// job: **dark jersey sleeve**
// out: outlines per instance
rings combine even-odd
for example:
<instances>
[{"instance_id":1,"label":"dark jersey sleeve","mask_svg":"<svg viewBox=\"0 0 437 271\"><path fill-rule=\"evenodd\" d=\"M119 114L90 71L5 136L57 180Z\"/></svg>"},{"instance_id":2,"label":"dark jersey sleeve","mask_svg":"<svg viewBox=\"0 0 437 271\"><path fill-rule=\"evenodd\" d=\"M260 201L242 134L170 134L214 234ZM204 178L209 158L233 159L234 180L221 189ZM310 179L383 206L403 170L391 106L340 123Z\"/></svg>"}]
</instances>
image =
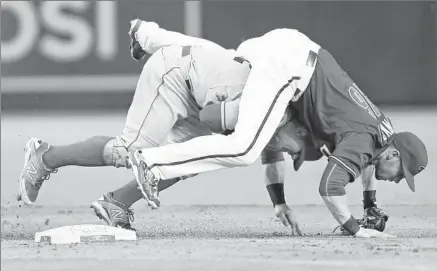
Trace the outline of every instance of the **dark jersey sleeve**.
<instances>
[{"instance_id":1,"label":"dark jersey sleeve","mask_svg":"<svg viewBox=\"0 0 437 271\"><path fill-rule=\"evenodd\" d=\"M364 167L372 157L375 151L374 146L374 141L371 135L366 133L348 133L347 135L343 136L341 140L337 145L336 149L332 154L329 159L336 162L340 166L349 172L352 176L354 181L360 174L361 176L361 172Z\"/></svg>"},{"instance_id":2,"label":"dark jersey sleeve","mask_svg":"<svg viewBox=\"0 0 437 271\"><path fill-rule=\"evenodd\" d=\"M267 164L271 164L277 162L284 161L284 157L283 152L269 150L265 148L261 154L261 161L263 165Z\"/></svg>"},{"instance_id":3,"label":"dark jersey sleeve","mask_svg":"<svg viewBox=\"0 0 437 271\"><path fill-rule=\"evenodd\" d=\"M282 151L280 151L280 146L279 146L277 141L276 136L273 136L261 154L261 161L263 165L268 164L270 164L281 161L284 161L284 156Z\"/></svg>"}]
</instances>

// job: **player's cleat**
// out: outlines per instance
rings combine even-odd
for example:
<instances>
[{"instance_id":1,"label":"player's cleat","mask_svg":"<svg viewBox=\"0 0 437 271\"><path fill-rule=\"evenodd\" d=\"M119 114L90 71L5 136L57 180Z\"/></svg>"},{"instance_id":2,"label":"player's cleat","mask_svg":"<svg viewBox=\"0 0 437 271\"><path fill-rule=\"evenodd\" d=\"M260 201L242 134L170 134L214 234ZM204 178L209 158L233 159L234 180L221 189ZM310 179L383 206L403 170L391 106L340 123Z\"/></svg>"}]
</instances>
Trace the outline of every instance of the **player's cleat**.
<instances>
[{"instance_id":1,"label":"player's cleat","mask_svg":"<svg viewBox=\"0 0 437 271\"><path fill-rule=\"evenodd\" d=\"M131 41L130 48L132 58L133 58L138 61L140 60L146 55L146 51L144 51L141 47L141 46L137 40L135 35L139 28L140 28L142 21L138 19L135 19L130 22L130 28L128 33L130 37Z\"/></svg>"},{"instance_id":2,"label":"player's cleat","mask_svg":"<svg viewBox=\"0 0 437 271\"><path fill-rule=\"evenodd\" d=\"M118 201L113 198L113 193L111 192L104 195L100 198L92 203L90 207L94 210L96 216L105 221L109 226L118 227L130 230L136 230L132 228L130 222L134 222L134 214L132 210L127 208L124 204Z\"/></svg>"},{"instance_id":3,"label":"player's cleat","mask_svg":"<svg viewBox=\"0 0 437 271\"><path fill-rule=\"evenodd\" d=\"M36 138L31 138L27 143L25 149L25 157L24 166L21 172L18 180L19 184L19 193L17 197L19 204L32 205L36 200L40 189L44 181L49 179L51 173L55 173L58 171L56 169L54 170L46 168L42 160L43 154L49 149L50 145Z\"/></svg>"},{"instance_id":4,"label":"player's cleat","mask_svg":"<svg viewBox=\"0 0 437 271\"><path fill-rule=\"evenodd\" d=\"M157 209L160 205L160 200L159 196L158 185L159 181L154 175L147 167L147 166L141 157L141 150L137 150L129 153L129 159L139 188L144 198L153 209Z\"/></svg>"}]
</instances>

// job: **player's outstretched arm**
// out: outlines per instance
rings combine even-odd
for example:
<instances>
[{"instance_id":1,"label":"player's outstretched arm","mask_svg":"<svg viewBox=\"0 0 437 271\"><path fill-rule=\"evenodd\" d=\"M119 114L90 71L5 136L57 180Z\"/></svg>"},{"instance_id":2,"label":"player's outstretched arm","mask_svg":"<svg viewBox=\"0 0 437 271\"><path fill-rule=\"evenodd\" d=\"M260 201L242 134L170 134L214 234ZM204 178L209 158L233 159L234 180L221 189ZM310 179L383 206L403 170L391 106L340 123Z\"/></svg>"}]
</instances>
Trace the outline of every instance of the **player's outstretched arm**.
<instances>
[{"instance_id":1,"label":"player's outstretched arm","mask_svg":"<svg viewBox=\"0 0 437 271\"><path fill-rule=\"evenodd\" d=\"M376 204L376 195L377 181L374 175L375 168L374 165L369 165L363 168L361 175L363 191L363 203L364 209L366 209L372 207L377 207Z\"/></svg>"},{"instance_id":2,"label":"player's outstretched arm","mask_svg":"<svg viewBox=\"0 0 437 271\"><path fill-rule=\"evenodd\" d=\"M373 165L369 165L365 167L364 168L361 175L363 190L364 191L371 191L376 190L377 186L377 181L375 177L374 176L375 166Z\"/></svg>"},{"instance_id":3,"label":"player's outstretched arm","mask_svg":"<svg viewBox=\"0 0 437 271\"><path fill-rule=\"evenodd\" d=\"M264 173L264 181L271 200L275 209L275 214L281 221L285 227L291 226L292 231L292 235L303 236L299 223L297 222L296 215L293 210L288 207L285 200L284 186L285 166L284 157L282 152L270 151L265 149L262 153L261 156Z\"/></svg>"},{"instance_id":4,"label":"player's outstretched arm","mask_svg":"<svg viewBox=\"0 0 437 271\"><path fill-rule=\"evenodd\" d=\"M367 228L375 229L379 231L384 231L389 217L387 213L382 209L377 206L376 194L376 190L378 181L375 177L375 165L367 165L363 170L361 175L363 190L363 202L364 214L359 223L362 227Z\"/></svg>"},{"instance_id":5,"label":"player's outstretched arm","mask_svg":"<svg viewBox=\"0 0 437 271\"><path fill-rule=\"evenodd\" d=\"M341 162L336 158L329 160L328 164L324 172L319 188L319 192L331 213L341 226L354 237L368 238L373 237L385 238L394 237L394 236L374 230L361 228L351 213L348 206L345 188L346 184L350 182L354 178L349 171L345 169Z\"/></svg>"},{"instance_id":6,"label":"player's outstretched arm","mask_svg":"<svg viewBox=\"0 0 437 271\"><path fill-rule=\"evenodd\" d=\"M174 45L186 46L188 45L210 46L224 49L220 45L205 39L190 36L177 32L170 31L165 29L161 28L157 23L153 22L142 21L138 31L134 34L141 47L145 51L150 54L154 53L161 48L165 46Z\"/></svg>"}]
</instances>

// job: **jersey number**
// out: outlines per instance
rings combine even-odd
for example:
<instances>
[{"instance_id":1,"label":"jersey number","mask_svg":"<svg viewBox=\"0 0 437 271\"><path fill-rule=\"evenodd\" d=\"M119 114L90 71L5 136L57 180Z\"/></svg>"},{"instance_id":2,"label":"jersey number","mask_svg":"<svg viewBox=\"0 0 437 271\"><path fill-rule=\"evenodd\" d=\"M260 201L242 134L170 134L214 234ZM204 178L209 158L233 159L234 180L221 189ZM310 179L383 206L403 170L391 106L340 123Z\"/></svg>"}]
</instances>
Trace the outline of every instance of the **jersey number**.
<instances>
[{"instance_id":1,"label":"jersey number","mask_svg":"<svg viewBox=\"0 0 437 271\"><path fill-rule=\"evenodd\" d=\"M378 125L378 129L380 134L380 141L381 145L385 145L394 134L394 129L389 119L384 116L378 109L368 98L358 87L355 83L349 88L349 94L353 101L357 104L362 108L367 111L369 115L375 119L381 121Z\"/></svg>"},{"instance_id":2,"label":"jersey number","mask_svg":"<svg viewBox=\"0 0 437 271\"><path fill-rule=\"evenodd\" d=\"M381 144L384 145L388 142L391 137L395 134L394 129L390 121L386 118L384 118L378 126L378 129L381 136L382 141Z\"/></svg>"}]
</instances>

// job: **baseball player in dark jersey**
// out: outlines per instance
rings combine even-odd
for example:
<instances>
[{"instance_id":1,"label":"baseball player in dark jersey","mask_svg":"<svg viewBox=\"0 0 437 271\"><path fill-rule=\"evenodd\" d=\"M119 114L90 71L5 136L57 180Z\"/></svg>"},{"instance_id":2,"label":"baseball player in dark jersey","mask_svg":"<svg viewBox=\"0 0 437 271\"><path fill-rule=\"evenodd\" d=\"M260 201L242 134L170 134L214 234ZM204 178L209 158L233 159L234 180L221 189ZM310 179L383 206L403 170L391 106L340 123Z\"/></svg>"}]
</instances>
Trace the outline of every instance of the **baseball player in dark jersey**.
<instances>
[{"instance_id":1,"label":"baseball player in dark jersey","mask_svg":"<svg viewBox=\"0 0 437 271\"><path fill-rule=\"evenodd\" d=\"M282 110L285 97L290 97L289 106L296 120L306 127L312 139L314 146L325 146L329 151L329 162L321 179L319 192L335 219L352 235L358 237L390 237L390 235L373 230L361 228L351 214L347 204L345 186L359 177L366 166L374 166L376 179L398 183L405 178L410 188L414 191L414 176L421 172L427 165L428 159L426 149L422 141L410 132L395 133L390 121L365 95L328 52L294 31L282 29L272 31L246 44L247 57L252 63L253 67L243 92L237 126L233 137L227 139L215 136L208 136L191 140L184 143L137 151L130 155L136 178L145 199L155 207L160 204L157 187L161 179L176 177L180 175L197 173L216 169L247 165L255 161L268 142L265 138L274 136L273 125L279 123L278 111ZM285 203L282 185L271 186L270 193L277 206ZM256 100L257 108L251 109L247 106ZM303 148L301 156L306 152ZM249 119L251 113L254 117Z\"/></svg>"},{"instance_id":2,"label":"baseball player in dark jersey","mask_svg":"<svg viewBox=\"0 0 437 271\"><path fill-rule=\"evenodd\" d=\"M344 188L348 182L352 182L361 174L364 167L368 165L375 166L375 177L379 180L386 180L397 183L405 178L411 190L415 191L414 176L423 170L427 166L428 160L426 148L421 140L413 134L408 132L396 133L390 121L381 110L377 108L340 67L332 55L322 48L318 53L318 63L308 88L299 100L290 104L296 119L308 129L315 145L325 144L330 151L329 161L321 180L319 191L325 202L337 220L350 234L354 235L358 233L359 229L349 211L345 209L346 204ZM361 234L370 234L362 230Z\"/></svg>"}]
</instances>

